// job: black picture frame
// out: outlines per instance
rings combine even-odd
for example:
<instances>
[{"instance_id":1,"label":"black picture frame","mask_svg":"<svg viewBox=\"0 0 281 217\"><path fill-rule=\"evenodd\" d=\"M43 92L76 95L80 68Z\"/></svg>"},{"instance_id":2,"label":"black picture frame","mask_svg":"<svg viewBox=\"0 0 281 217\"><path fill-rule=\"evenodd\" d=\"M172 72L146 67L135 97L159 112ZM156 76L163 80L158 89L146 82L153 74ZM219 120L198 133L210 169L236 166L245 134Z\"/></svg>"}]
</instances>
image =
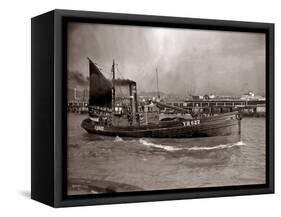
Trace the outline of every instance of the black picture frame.
<instances>
[{"instance_id":1,"label":"black picture frame","mask_svg":"<svg viewBox=\"0 0 281 217\"><path fill-rule=\"evenodd\" d=\"M32 174L31 181L31 198L54 207L61 207L104 204L138 202L183 199L230 196L274 193L274 23L263 23L216 20L170 17L123 14L79 11L63 10L54 10L42 15L32 18L31 40L32 62L31 66L32 82L32 119L31 170ZM267 114L266 125L266 185L250 185L188 189L166 190L120 193L113 193L93 195L71 196L66 196L66 120L66 102L67 98L66 59L67 48L66 43L66 22L77 22L104 23L114 24L184 28L248 32L261 32L266 34L266 110Z\"/></svg>"}]
</instances>

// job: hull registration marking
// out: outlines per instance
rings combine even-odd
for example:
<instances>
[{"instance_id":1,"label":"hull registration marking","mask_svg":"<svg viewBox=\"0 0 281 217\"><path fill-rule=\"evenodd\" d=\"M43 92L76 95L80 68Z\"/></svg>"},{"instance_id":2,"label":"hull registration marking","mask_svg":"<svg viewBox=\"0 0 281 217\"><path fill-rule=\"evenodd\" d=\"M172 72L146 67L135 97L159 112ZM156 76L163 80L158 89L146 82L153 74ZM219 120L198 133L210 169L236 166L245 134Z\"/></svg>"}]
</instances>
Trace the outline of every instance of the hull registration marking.
<instances>
[{"instance_id":1,"label":"hull registration marking","mask_svg":"<svg viewBox=\"0 0 281 217\"><path fill-rule=\"evenodd\" d=\"M104 126L95 126L95 130L100 131L104 131Z\"/></svg>"},{"instance_id":2,"label":"hull registration marking","mask_svg":"<svg viewBox=\"0 0 281 217\"><path fill-rule=\"evenodd\" d=\"M199 125L200 124L200 120L193 120L189 121L185 121L183 122L183 126L192 126Z\"/></svg>"}]
</instances>

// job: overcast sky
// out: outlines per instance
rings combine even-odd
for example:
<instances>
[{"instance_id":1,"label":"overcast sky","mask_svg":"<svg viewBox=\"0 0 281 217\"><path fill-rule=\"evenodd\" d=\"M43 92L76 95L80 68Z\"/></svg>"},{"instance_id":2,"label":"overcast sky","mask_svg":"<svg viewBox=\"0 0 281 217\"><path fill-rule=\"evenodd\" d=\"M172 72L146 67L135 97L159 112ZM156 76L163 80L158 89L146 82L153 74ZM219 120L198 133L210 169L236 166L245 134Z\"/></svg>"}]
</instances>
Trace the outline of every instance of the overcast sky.
<instances>
[{"instance_id":1,"label":"overcast sky","mask_svg":"<svg viewBox=\"0 0 281 217\"><path fill-rule=\"evenodd\" d=\"M259 33L252 33L217 31L168 28L142 27L118 25L75 23L70 23L68 27L68 71L81 72L85 77L89 76L87 56L90 58L102 68L102 71L107 78L112 78L110 71L114 57L118 68L121 73L117 72L116 77L122 77L134 80L137 82L138 91L156 91L156 68L157 66L159 77L159 90L166 93L185 94L190 93L195 95L199 94L212 93L226 95L239 95L250 90L260 95L265 95L265 34Z\"/></svg>"}]
</instances>

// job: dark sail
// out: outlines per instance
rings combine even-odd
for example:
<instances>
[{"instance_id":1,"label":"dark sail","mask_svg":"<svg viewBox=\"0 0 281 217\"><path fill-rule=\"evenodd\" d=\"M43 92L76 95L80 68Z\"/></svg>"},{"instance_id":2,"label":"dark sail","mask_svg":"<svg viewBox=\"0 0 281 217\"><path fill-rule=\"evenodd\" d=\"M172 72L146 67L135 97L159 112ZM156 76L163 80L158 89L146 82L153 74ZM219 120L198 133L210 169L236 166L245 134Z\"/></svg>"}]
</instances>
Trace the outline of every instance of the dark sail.
<instances>
[{"instance_id":1,"label":"dark sail","mask_svg":"<svg viewBox=\"0 0 281 217\"><path fill-rule=\"evenodd\" d=\"M90 81L90 88L89 105L96 106L111 108L112 102L112 85L110 81L106 78L104 76L95 64L89 59L89 63Z\"/></svg>"}]
</instances>

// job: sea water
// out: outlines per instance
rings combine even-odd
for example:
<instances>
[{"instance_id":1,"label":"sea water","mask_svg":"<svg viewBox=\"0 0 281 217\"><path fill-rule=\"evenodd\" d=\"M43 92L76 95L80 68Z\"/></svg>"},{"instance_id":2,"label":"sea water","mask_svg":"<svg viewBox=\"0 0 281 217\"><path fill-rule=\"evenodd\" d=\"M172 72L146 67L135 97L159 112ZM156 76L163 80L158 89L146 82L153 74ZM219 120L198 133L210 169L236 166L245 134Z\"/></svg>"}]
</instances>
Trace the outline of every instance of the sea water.
<instances>
[{"instance_id":1,"label":"sea water","mask_svg":"<svg viewBox=\"0 0 281 217\"><path fill-rule=\"evenodd\" d=\"M176 139L127 138L115 137L107 137L88 133L80 127L81 121L88 116L70 113L68 115L68 158L67 162L68 194L85 194L94 193L151 190L176 189L255 184L265 184L265 118L243 118L242 123L241 140L236 142L225 142L225 138L219 137Z\"/></svg>"}]
</instances>

